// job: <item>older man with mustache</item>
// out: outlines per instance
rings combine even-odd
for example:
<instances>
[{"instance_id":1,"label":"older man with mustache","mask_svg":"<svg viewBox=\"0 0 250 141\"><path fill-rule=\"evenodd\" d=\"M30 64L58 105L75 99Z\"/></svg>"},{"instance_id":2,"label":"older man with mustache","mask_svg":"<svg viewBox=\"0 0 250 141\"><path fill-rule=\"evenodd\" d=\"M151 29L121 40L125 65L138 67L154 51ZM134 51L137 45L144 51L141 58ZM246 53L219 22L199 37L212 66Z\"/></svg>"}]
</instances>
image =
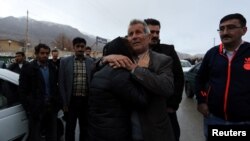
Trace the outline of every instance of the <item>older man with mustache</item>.
<instances>
[{"instance_id":1,"label":"older man with mustache","mask_svg":"<svg viewBox=\"0 0 250 141\"><path fill-rule=\"evenodd\" d=\"M166 108L166 99L173 95L174 88L173 81L172 65L172 61L171 57L161 54L155 52L149 49L149 44L151 40L151 35L149 29L144 21L138 20L132 20L129 25L128 30L127 39L131 48L132 52L132 60L126 56L122 55L109 55L103 58L104 63L107 62L115 68L124 68L130 71L132 79L143 87L147 91L149 98L150 96L147 106L143 109L137 111L137 107L133 107L129 120L130 120L132 141L175 141L175 138L171 123Z\"/></svg>"}]
</instances>

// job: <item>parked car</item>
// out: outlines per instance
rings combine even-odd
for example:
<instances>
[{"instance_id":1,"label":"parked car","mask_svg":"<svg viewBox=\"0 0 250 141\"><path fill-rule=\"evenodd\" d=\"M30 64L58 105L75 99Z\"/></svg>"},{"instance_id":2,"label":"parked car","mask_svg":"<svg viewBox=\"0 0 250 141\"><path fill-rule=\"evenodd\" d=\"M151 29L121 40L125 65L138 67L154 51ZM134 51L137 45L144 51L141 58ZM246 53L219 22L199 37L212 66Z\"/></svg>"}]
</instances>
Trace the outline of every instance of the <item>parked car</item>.
<instances>
[{"instance_id":1,"label":"parked car","mask_svg":"<svg viewBox=\"0 0 250 141\"><path fill-rule=\"evenodd\" d=\"M201 63L199 63L194 66L188 71L184 73L185 81L185 92L187 97L189 98L193 98L195 94L194 92L195 90L195 78L199 69L201 65Z\"/></svg>"},{"instance_id":2,"label":"parked car","mask_svg":"<svg viewBox=\"0 0 250 141\"><path fill-rule=\"evenodd\" d=\"M180 60L182 68L182 69L184 73L188 71L192 68L192 65L189 61L185 60Z\"/></svg>"},{"instance_id":3,"label":"parked car","mask_svg":"<svg viewBox=\"0 0 250 141\"><path fill-rule=\"evenodd\" d=\"M13 72L6 69L1 69L0 67L0 141L24 141L27 139L28 133L28 120L26 116L26 114L20 102L19 96L17 91L19 83L19 74ZM58 116L58 136L62 138L64 131L63 133L64 129L62 121L63 113L62 111L59 111Z\"/></svg>"},{"instance_id":4,"label":"parked car","mask_svg":"<svg viewBox=\"0 0 250 141\"><path fill-rule=\"evenodd\" d=\"M7 68L7 66L5 62L1 60L0 61L0 68Z\"/></svg>"},{"instance_id":5,"label":"parked car","mask_svg":"<svg viewBox=\"0 0 250 141\"><path fill-rule=\"evenodd\" d=\"M19 75L18 74L5 69L0 69L0 141L7 141L11 140L25 141L28 135L28 122L25 111L20 103L18 96L17 90L18 84Z\"/></svg>"}]
</instances>

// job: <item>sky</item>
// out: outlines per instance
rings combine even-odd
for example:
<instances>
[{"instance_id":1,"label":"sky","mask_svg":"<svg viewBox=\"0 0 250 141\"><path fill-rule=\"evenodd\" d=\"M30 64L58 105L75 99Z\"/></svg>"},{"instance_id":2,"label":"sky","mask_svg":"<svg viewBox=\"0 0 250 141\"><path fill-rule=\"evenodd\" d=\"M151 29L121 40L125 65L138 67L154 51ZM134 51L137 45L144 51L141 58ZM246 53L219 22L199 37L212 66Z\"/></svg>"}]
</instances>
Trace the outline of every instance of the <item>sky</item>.
<instances>
[{"instance_id":1,"label":"sky","mask_svg":"<svg viewBox=\"0 0 250 141\"><path fill-rule=\"evenodd\" d=\"M217 31L220 19L226 15L234 13L242 13L248 21L250 21L250 0L0 0L1 7L0 10L0 18L11 16L18 17L23 17L27 15L27 9L29 12L29 18L30 18L40 21L46 21L69 25L80 30L83 33L87 33L95 36L99 36L111 40L117 37L126 35L129 22L133 19L140 19L153 18L158 19L161 23L161 31L160 35L161 43L172 44L175 46L176 51L193 55L196 54L203 54L213 46L220 43L219 35ZM243 40L249 41L250 37L250 33L248 31L244 37L243 35ZM249 22L247 24L249 27Z\"/></svg>"}]
</instances>

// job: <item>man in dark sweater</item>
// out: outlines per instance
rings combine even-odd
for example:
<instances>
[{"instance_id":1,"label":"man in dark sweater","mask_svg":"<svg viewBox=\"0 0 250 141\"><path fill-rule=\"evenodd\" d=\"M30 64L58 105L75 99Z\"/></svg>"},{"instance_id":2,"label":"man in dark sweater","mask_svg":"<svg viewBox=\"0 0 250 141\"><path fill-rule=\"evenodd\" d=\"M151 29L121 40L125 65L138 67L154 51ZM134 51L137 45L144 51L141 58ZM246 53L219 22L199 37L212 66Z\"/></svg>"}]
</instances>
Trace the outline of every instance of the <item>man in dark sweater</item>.
<instances>
[{"instance_id":1,"label":"man in dark sweater","mask_svg":"<svg viewBox=\"0 0 250 141\"><path fill-rule=\"evenodd\" d=\"M167 99L167 110L169 114L171 121L172 126L175 134L176 140L177 141L179 141L180 133L180 129L177 117L176 112L182 99L182 94L184 86L184 76L181 65L180 60L178 57L173 45L161 44L160 41L160 30L161 26L159 21L155 19L145 19L144 21L146 22L148 26L152 36L151 37L151 41L150 46L152 50L166 55L172 57L173 61L173 69L172 69L174 76L174 95Z\"/></svg>"}]
</instances>

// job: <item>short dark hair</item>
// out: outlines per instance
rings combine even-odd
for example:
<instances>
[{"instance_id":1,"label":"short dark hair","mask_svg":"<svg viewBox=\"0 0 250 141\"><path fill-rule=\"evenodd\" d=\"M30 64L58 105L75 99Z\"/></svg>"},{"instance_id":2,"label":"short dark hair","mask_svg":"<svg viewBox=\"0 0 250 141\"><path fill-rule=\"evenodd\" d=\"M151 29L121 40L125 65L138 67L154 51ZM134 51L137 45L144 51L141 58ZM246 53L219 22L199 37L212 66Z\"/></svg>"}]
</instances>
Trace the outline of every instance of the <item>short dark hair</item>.
<instances>
[{"instance_id":1,"label":"short dark hair","mask_svg":"<svg viewBox=\"0 0 250 141\"><path fill-rule=\"evenodd\" d=\"M160 22L158 20L151 18L147 18L149 19L144 19L144 22L148 23L146 24L148 25L152 25L161 27Z\"/></svg>"},{"instance_id":2,"label":"short dark hair","mask_svg":"<svg viewBox=\"0 0 250 141\"><path fill-rule=\"evenodd\" d=\"M73 46L79 43L84 43L86 46L86 40L85 39L80 37L75 37L77 38L74 38L72 42L73 44Z\"/></svg>"},{"instance_id":3,"label":"short dark hair","mask_svg":"<svg viewBox=\"0 0 250 141\"><path fill-rule=\"evenodd\" d=\"M245 27L247 22L244 16L238 13L233 13L235 14L230 14L225 16L220 20L220 24L224 22L232 19L236 19L239 20L242 27Z\"/></svg>"},{"instance_id":4,"label":"short dark hair","mask_svg":"<svg viewBox=\"0 0 250 141\"><path fill-rule=\"evenodd\" d=\"M84 49L87 50L92 50L91 47L88 46Z\"/></svg>"},{"instance_id":5,"label":"short dark hair","mask_svg":"<svg viewBox=\"0 0 250 141\"><path fill-rule=\"evenodd\" d=\"M39 45L35 46L35 54L38 54L41 48L48 49L50 53L50 47L48 45L44 44L40 44L42 43L38 44Z\"/></svg>"},{"instance_id":6,"label":"short dark hair","mask_svg":"<svg viewBox=\"0 0 250 141\"><path fill-rule=\"evenodd\" d=\"M24 52L20 51L19 51L15 53L17 54L15 55L18 55L25 56Z\"/></svg>"},{"instance_id":7,"label":"short dark hair","mask_svg":"<svg viewBox=\"0 0 250 141\"><path fill-rule=\"evenodd\" d=\"M56 49L54 49L50 52L58 52L58 50Z\"/></svg>"}]
</instances>

